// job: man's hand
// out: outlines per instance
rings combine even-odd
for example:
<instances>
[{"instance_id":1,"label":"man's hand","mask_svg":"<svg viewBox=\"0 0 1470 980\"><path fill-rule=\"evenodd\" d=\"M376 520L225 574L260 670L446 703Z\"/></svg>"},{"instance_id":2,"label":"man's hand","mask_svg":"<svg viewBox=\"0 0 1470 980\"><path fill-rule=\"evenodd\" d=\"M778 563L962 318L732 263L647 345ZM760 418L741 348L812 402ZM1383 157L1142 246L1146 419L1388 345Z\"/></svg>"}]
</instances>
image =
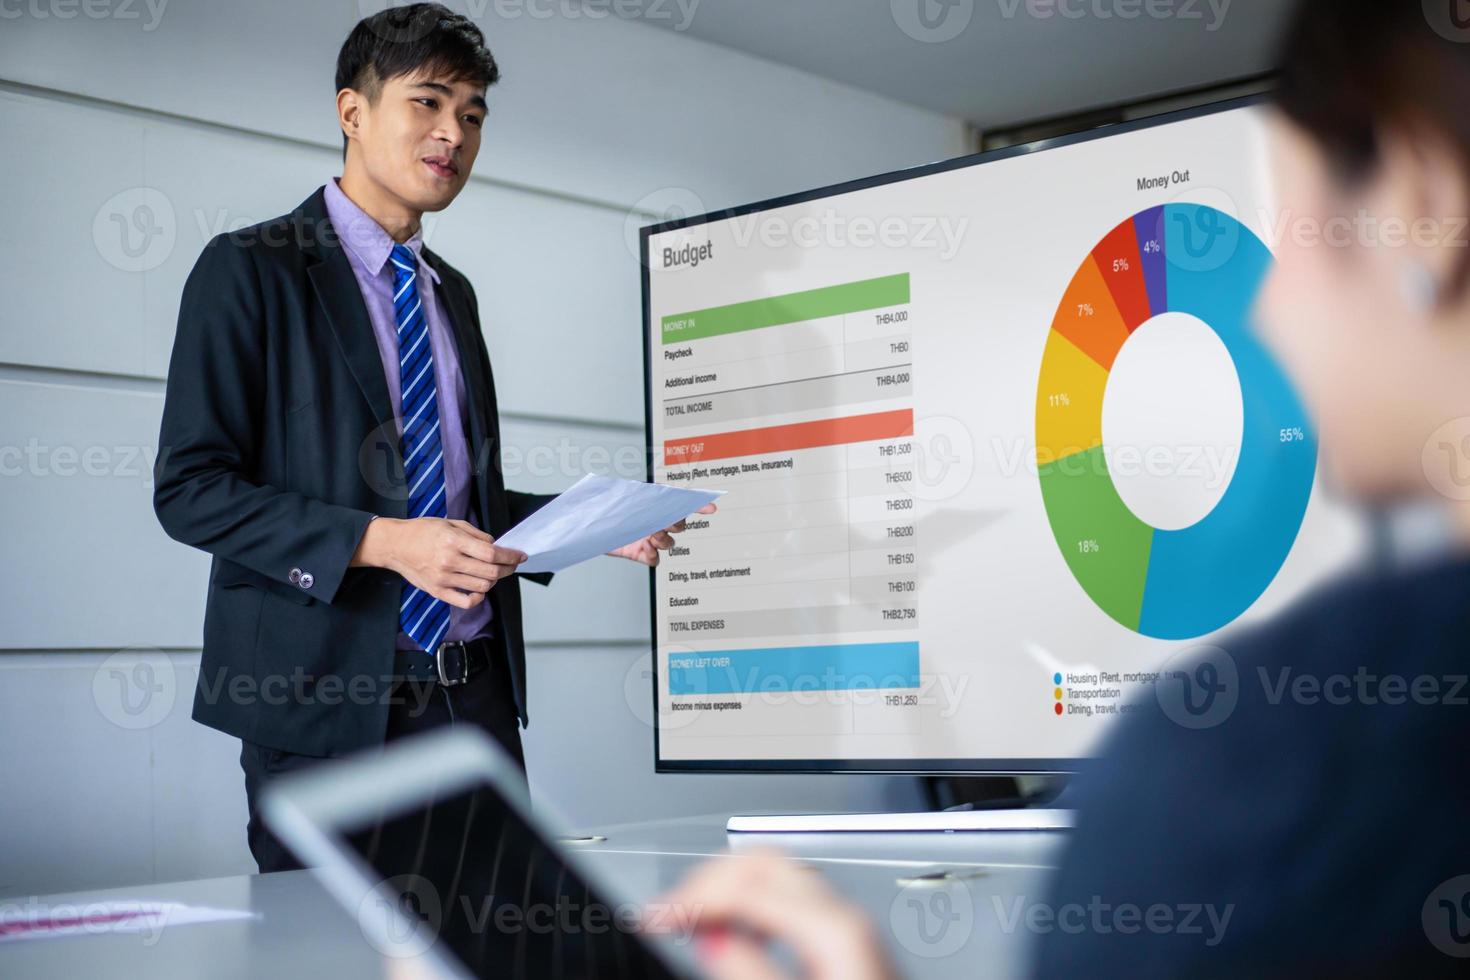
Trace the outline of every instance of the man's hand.
<instances>
[{"instance_id":1,"label":"man's hand","mask_svg":"<svg viewBox=\"0 0 1470 980\"><path fill-rule=\"evenodd\" d=\"M657 566L659 559L659 551L669 549L675 544L673 535L685 531L686 521L682 520L670 527L607 553L612 556L625 558L651 566ZM717 509L715 504L710 503L698 510L697 514L713 514Z\"/></svg>"},{"instance_id":2,"label":"man's hand","mask_svg":"<svg viewBox=\"0 0 1470 980\"><path fill-rule=\"evenodd\" d=\"M414 586L458 608L467 609L478 605L497 581L512 574L527 557L524 553L495 546L493 537L464 521L430 517L402 520L380 517L369 522L350 565L386 568L399 574Z\"/></svg>"}]
</instances>

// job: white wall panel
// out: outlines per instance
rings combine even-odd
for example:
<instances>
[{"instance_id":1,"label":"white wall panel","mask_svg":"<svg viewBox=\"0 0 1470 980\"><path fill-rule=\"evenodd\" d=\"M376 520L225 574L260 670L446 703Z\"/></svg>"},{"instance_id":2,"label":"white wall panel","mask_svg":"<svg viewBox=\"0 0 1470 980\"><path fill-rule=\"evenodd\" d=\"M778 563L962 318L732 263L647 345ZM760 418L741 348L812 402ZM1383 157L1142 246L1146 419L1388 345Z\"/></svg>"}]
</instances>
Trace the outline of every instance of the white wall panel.
<instances>
[{"instance_id":1,"label":"white wall panel","mask_svg":"<svg viewBox=\"0 0 1470 980\"><path fill-rule=\"evenodd\" d=\"M451 0L448 6L473 16L503 67L504 81L493 90L483 171L520 184L628 205L661 188L690 187L714 208L965 153L962 123L683 35L611 18L536 16L529 12L573 5L495 0ZM156 0L151 4L97 4L102 16L85 15L78 4L65 19L54 12L60 5L28 4L0 30L0 70L11 80L340 148L332 90L337 51L360 16L384 8L384 0L255 0L249 3Z\"/></svg>"},{"instance_id":2,"label":"white wall panel","mask_svg":"<svg viewBox=\"0 0 1470 980\"><path fill-rule=\"evenodd\" d=\"M7 297L0 323L0 361L129 374L144 372L144 277L128 268L134 260L121 249L113 250L110 263L95 241L117 241L117 229L98 210L111 195L143 183L143 130L135 120L107 112L0 90L0 174L0 201L8 228L0 237L0 255Z\"/></svg>"},{"instance_id":3,"label":"white wall panel","mask_svg":"<svg viewBox=\"0 0 1470 980\"><path fill-rule=\"evenodd\" d=\"M141 644L178 648L199 645L209 562L206 556L167 537L152 512L153 471L162 401L162 391L109 389L88 381L31 382L0 379L0 480L5 506L0 508L0 539L5 541L6 560L0 563L0 620L7 624L0 648L25 649L115 648Z\"/></svg>"}]
</instances>

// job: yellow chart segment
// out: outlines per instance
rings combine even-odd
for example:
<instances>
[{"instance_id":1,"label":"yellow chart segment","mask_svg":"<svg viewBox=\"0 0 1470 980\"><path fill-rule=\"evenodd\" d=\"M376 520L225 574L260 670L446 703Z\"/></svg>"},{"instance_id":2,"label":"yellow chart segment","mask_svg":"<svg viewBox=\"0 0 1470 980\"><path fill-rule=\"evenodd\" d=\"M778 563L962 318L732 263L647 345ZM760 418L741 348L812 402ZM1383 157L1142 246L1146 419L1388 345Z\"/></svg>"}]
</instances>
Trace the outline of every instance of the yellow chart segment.
<instances>
[{"instance_id":1,"label":"yellow chart segment","mask_svg":"<svg viewBox=\"0 0 1470 980\"><path fill-rule=\"evenodd\" d=\"M1096 361L1059 332L1053 330L1049 335L1041 369L1036 415L1037 465L1044 466L1076 453L1085 451L1102 444L1102 406L1109 373Z\"/></svg>"}]
</instances>

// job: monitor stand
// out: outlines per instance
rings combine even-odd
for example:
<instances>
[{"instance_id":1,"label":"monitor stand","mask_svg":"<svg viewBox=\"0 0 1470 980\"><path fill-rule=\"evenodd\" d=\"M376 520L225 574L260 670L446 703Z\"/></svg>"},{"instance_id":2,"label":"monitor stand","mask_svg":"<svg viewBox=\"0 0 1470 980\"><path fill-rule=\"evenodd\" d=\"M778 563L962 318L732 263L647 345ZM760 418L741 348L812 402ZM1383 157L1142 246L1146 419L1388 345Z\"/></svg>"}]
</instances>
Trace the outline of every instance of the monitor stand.
<instances>
[{"instance_id":1,"label":"monitor stand","mask_svg":"<svg viewBox=\"0 0 1470 980\"><path fill-rule=\"evenodd\" d=\"M732 833L852 833L1003 831L1056 831L1070 829L1073 824L1073 810L1052 808L985 810L889 813L775 815L736 815L729 818L726 829Z\"/></svg>"},{"instance_id":2,"label":"monitor stand","mask_svg":"<svg viewBox=\"0 0 1470 980\"><path fill-rule=\"evenodd\" d=\"M888 812L836 814L734 815L728 819L726 827L728 833L854 833L1035 832L1069 830L1074 824L1074 810L1063 800L1064 792L1041 799L1017 799L1000 802L968 803L942 810L892 813Z\"/></svg>"}]
</instances>

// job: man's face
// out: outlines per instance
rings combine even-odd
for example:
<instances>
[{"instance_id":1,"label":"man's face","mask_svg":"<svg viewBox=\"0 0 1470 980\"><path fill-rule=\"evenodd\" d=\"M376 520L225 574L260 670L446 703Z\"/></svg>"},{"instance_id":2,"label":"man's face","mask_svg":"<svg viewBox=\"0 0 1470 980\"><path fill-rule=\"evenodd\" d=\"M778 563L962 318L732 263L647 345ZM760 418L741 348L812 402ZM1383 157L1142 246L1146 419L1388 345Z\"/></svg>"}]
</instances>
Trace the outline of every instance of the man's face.
<instances>
[{"instance_id":1,"label":"man's face","mask_svg":"<svg viewBox=\"0 0 1470 980\"><path fill-rule=\"evenodd\" d=\"M418 73L394 78L384 83L376 106L362 102L358 135L365 170L377 184L417 212L437 212L448 206L464 186L478 153L486 111L483 86Z\"/></svg>"}]
</instances>

